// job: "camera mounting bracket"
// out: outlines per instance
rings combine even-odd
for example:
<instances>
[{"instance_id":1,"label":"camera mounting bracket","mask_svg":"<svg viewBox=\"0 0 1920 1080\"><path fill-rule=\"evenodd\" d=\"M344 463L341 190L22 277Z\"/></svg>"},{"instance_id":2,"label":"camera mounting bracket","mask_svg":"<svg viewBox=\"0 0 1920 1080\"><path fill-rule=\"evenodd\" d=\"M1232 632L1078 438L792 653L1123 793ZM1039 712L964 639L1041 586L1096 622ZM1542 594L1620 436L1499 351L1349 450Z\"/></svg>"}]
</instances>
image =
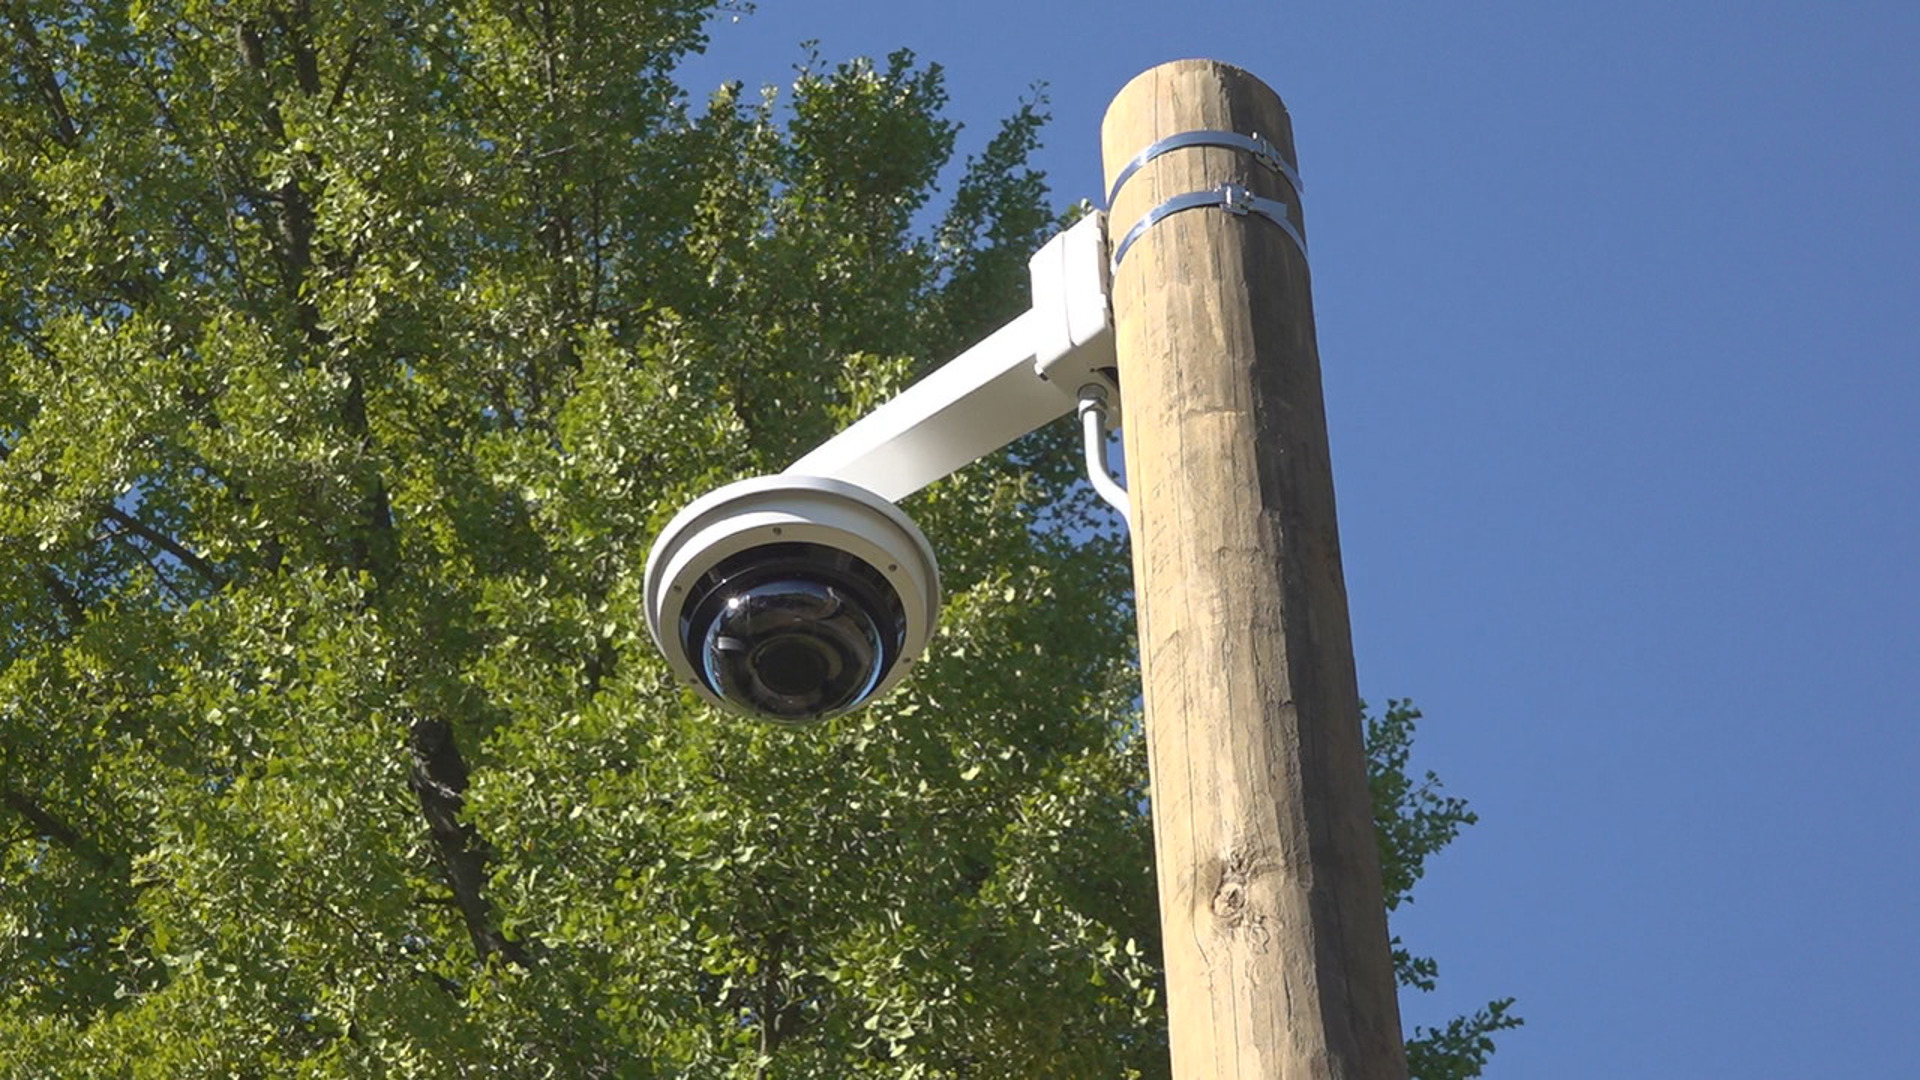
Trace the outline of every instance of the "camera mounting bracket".
<instances>
[{"instance_id":1,"label":"camera mounting bracket","mask_svg":"<svg viewBox=\"0 0 1920 1080\"><path fill-rule=\"evenodd\" d=\"M1077 408L1082 387L1098 386L1107 392L1109 428L1118 427L1120 403L1109 300L1110 274L1104 213L1094 211L1047 242L1029 259L1032 307L793 463L784 473L841 480L895 501Z\"/></svg>"}]
</instances>

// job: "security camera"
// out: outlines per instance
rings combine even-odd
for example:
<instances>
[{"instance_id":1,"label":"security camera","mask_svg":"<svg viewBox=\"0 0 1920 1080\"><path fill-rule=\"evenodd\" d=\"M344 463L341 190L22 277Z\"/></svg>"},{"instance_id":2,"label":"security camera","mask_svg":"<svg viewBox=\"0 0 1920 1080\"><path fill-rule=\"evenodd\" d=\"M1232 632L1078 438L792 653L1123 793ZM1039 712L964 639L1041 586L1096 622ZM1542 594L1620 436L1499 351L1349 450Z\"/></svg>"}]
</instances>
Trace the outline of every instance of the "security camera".
<instances>
[{"instance_id":1,"label":"security camera","mask_svg":"<svg viewBox=\"0 0 1920 1080\"><path fill-rule=\"evenodd\" d=\"M731 483L698 499L675 517L655 544L646 572L645 597L649 626L675 673L711 703L778 721L794 723L820 720L860 705L895 683L928 643L939 606L939 571L927 538L898 507L861 487L831 478L777 475Z\"/></svg>"},{"instance_id":2,"label":"security camera","mask_svg":"<svg viewBox=\"0 0 1920 1080\"><path fill-rule=\"evenodd\" d=\"M1118 489L1104 471L1104 428L1118 417L1106 404L1118 400L1110 322L1104 218L1094 213L1048 242L1030 261L1034 307L775 475L734 482L700 497L675 516L656 540L646 566L644 602L649 629L675 675L711 704L763 719L802 725L856 709L882 694L904 676L932 638L941 599L937 563L930 542L894 502L1077 407L1084 419L1089 466L1098 470L1096 488L1113 500Z\"/></svg>"}]
</instances>

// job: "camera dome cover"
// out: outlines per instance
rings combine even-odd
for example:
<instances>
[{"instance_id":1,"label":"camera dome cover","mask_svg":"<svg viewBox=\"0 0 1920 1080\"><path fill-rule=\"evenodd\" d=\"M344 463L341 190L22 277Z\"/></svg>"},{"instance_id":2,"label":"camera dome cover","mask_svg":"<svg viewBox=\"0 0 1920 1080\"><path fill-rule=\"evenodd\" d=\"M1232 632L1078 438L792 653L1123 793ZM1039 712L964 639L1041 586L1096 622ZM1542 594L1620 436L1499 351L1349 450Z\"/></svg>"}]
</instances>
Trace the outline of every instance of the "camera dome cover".
<instances>
[{"instance_id":1,"label":"camera dome cover","mask_svg":"<svg viewBox=\"0 0 1920 1080\"><path fill-rule=\"evenodd\" d=\"M833 479L782 474L733 483L695 501L672 520L653 546L646 570L645 601L649 630L677 676L711 704L763 719L798 722L823 718L874 700L905 674L931 636L940 605L938 570L930 543L897 506L863 488ZM819 687L802 686L809 674L819 674ZM748 637L726 632L728 627L753 631ZM746 610L722 610L736 599Z\"/></svg>"}]
</instances>

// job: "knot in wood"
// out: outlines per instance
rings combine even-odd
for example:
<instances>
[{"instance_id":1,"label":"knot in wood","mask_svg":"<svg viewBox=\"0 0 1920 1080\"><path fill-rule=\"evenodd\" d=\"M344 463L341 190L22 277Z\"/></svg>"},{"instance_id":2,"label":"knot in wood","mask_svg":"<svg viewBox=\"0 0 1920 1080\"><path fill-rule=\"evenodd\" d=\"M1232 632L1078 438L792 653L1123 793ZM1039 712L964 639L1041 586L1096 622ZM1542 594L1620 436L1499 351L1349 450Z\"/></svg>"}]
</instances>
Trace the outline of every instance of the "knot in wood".
<instances>
[{"instance_id":1,"label":"knot in wood","mask_svg":"<svg viewBox=\"0 0 1920 1080\"><path fill-rule=\"evenodd\" d=\"M1230 927L1237 927L1245 919L1247 899L1244 886L1240 881L1230 879L1223 882L1216 891L1211 906L1214 916Z\"/></svg>"}]
</instances>

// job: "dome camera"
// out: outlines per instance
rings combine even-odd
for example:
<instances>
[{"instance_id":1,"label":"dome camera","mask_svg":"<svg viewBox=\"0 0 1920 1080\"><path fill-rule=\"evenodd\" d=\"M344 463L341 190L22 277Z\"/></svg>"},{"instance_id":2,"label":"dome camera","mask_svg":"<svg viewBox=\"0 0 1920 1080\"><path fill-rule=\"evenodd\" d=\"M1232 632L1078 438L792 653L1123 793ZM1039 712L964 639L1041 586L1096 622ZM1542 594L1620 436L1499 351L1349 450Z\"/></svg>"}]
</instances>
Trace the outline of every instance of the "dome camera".
<instances>
[{"instance_id":1,"label":"dome camera","mask_svg":"<svg viewBox=\"0 0 1920 1080\"><path fill-rule=\"evenodd\" d=\"M854 484L828 478L782 475L736 482L696 500L672 520L655 545L646 570L645 601L649 629L676 675L709 702L743 714L796 725L818 721L863 705L894 685L923 650L932 632L939 606L938 571L931 545L909 518L890 502Z\"/></svg>"}]
</instances>

